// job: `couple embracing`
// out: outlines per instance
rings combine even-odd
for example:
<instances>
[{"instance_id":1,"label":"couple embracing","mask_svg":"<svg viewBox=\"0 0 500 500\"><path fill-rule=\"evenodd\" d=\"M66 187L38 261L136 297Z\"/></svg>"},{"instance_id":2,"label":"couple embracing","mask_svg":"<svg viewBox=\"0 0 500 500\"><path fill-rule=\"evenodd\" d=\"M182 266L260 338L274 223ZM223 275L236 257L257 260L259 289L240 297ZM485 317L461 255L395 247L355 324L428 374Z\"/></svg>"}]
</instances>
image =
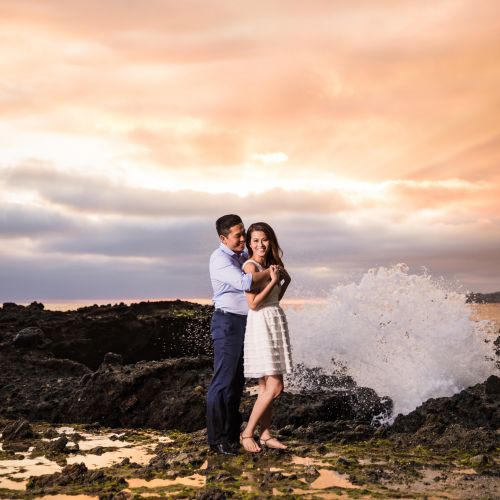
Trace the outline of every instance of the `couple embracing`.
<instances>
[{"instance_id":1,"label":"couple embracing","mask_svg":"<svg viewBox=\"0 0 500 500\"><path fill-rule=\"evenodd\" d=\"M282 255L274 230L266 223L260 222L251 225L246 233L241 217L231 214L219 218L215 223L221 245L210 256L210 276L214 292L213 298L215 309L211 324L211 333L214 349L214 374L207 395L207 432L209 445L213 451L226 455L237 455L239 444L248 452L260 452L263 446L282 449L287 447L270 433L273 400L283 392L283 374L290 372L292 367L290 344L286 317L279 304L290 282L290 276L283 266ZM243 420L239 409L245 378L258 378L258 396L245 429L240 432ZM259 424L259 438L258 443L253 435Z\"/></svg>"}]
</instances>

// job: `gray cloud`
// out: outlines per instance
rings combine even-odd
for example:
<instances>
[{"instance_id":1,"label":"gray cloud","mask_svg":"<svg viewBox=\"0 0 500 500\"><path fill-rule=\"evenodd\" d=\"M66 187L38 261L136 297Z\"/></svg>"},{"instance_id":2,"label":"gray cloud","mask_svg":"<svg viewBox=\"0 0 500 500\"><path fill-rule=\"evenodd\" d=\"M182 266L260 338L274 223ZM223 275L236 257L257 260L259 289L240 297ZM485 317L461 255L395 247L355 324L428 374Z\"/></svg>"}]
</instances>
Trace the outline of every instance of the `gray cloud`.
<instances>
[{"instance_id":1,"label":"gray cloud","mask_svg":"<svg viewBox=\"0 0 500 500\"><path fill-rule=\"evenodd\" d=\"M210 297L211 293L208 272L208 257L218 243L214 228L214 217L208 216L170 218L152 217L104 217L97 221L87 220L76 214L66 216L67 231L33 231L39 221L55 213L41 209L37 212L23 210L25 236L33 239L33 255L26 254L18 255L16 247L4 239L23 236L22 227L15 235L2 233L3 258L0 273L0 298L4 301L12 300L23 301L46 299L124 298L187 297L199 296ZM265 218L276 230L285 253L285 260L293 277L290 296L322 295L338 282L357 278L369 268L405 262L418 272L425 265L433 275L461 281L466 288L482 291L492 291L499 288L500 274L496 271L500 257L500 235L488 236L474 230L459 234L429 229L416 234L410 227L385 225L371 221L359 226L348 224L339 217L328 215L302 215L292 218L271 213ZM248 225L255 220L254 214L238 211ZM48 227L57 227L57 218Z\"/></svg>"},{"instance_id":2,"label":"gray cloud","mask_svg":"<svg viewBox=\"0 0 500 500\"><path fill-rule=\"evenodd\" d=\"M19 237L49 235L47 234L55 235L69 232L77 227L77 221L59 211L45 207L39 208L31 206L9 203L10 204L0 205L0 235L7 237Z\"/></svg>"},{"instance_id":3,"label":"gray cloud","mask_svg":"<svg viewBox=\"0 0 500 500\"><path fill-rule=\"evenodd\" d=\"M179 264L148 263L124 259L89 260L44 256L25 257L3 256L0 271L0 301L29 302L35 300L56 300L89 299L98 300L117 298L152 298L167 297L178 298L194 296L210 296L209 281L205 263L194 262Z\"/></svg>"},{"instance_id":4,"label":"gray cloud","mask_svg":"<svg viewBox=\"0 0 500 500\"><path fill-rule=\"evenodd\" d=\"M341 194L329 192L323 193L302 192L299 194L276 189L260 194L255 194L242 198L236 194L211 194L187 190L166 192L158 190L137 188L115 185L104 179L80 176L70 173L63 173L43 164L33 164L5 170L0 174L7 185L13 188L32 190L48 202L78 211L91 213L128 215L189 217L204 214L216 217L222 213L241 212L250 212L259 214L272 213L280 214L287 213L304 213L329 212L348 209L351 205Z\"/></svg>"}]
</instances>

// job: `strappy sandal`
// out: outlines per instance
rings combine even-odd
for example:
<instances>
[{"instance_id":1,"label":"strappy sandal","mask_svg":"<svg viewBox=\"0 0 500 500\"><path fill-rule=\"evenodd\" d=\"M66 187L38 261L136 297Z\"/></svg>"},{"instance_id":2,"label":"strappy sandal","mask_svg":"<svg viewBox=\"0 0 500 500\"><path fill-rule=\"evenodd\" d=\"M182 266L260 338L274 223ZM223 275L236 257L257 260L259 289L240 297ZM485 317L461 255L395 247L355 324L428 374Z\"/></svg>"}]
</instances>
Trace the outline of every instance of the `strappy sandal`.
<instances>
[{"instance_id":1,"label":"strappy sandal","mask_svg":"<svg viewBox=\"0 0 500 500\"><path fill-rule=\"evenodd\" d=\"M243 436L241 432L240 435L240 444L242 445L246 452L253 453L258 453L262 450L260 449L254 451L246 449L243 445L243 441L246 439L253 439L256 445L258 446L254 439L253 435L251 436Z\"/></svg>"},{"instance_id":2,"label":"strappy sandal","mask_svg":"<svg viewBox=\"0 0 500 500\"><path fill-rule=\"evenodd\" d=\"M267 447L269 449L276 449L283 450L289 448L285 445L282 446L284 447L271 446L267 444L269 440L276 439L277 441L277 438L273 437L269 437L271 438L265 439L260 438L259 441L259 445L260 443L263 447Z\"/></svg>"}]
</instances>

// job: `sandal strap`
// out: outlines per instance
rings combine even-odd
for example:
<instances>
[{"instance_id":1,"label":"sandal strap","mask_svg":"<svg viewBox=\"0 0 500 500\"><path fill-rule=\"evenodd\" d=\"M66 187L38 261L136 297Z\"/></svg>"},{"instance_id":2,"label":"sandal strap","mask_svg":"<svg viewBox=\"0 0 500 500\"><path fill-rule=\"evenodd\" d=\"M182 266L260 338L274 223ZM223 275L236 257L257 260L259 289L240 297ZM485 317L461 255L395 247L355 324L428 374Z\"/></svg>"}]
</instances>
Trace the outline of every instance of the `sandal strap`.
<instances>
[{"instance_id":1,"label":"sandal strap","mask_svg":"<svg viewBox=\"0 0 500 500\"><path fill-rule=\"evenodd\" d=\"M274 439L278 439L274 437L269 437L271 438L264 439L260 439L261 442L266 443L271 440Z\"/></svg>"}]
</instances>

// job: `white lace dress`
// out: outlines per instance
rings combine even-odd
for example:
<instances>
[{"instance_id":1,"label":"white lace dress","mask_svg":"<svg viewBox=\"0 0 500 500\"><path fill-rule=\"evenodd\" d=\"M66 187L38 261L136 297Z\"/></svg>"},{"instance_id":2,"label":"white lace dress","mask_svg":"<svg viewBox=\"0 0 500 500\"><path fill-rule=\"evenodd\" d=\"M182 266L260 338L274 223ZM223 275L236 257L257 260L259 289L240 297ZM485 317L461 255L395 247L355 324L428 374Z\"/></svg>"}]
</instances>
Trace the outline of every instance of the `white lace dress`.
<instances>
[{"instance_id":1,"label":"white lace dress","mask_svg":"<svg viewBox=\"0 0 500 500\"><path fill-rule=\"evenodd\" d=\"M273 375L289 373L292 369L292 360L287 319L283 310L279 304L280 285L276 284L257 310L249 309L244 342L244 374L246 378L259 378L265 375ZM260 264L250 258L244 264L251 262L256 265L259 271L265 270Z\"/></svg>"}]
</instances>

